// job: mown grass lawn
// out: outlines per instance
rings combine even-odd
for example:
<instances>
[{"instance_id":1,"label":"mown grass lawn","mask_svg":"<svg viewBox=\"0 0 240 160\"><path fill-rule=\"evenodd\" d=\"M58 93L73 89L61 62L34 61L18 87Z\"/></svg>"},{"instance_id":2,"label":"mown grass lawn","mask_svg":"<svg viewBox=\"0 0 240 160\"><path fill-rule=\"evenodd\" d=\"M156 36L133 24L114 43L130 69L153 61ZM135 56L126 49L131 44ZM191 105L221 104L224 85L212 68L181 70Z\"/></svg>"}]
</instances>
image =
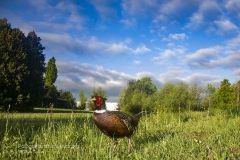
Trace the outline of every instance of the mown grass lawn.
<instances>
[{"instance_id":1,"label":"mown grass lawn","mask_svg":"<svg viewBox=\"0 0 240 160\"><path fill-rule=\"evenodd\" d=\"M133 147L130 153L127 151L128 145L128 139L121 139L116 150L114 152L112 140L101 133L95 126L92 120L92 113L56 113L47 111L44 113L1 113L0 122L1 122L0 139L1 143L0 150L0 155L1 159L90 159L166 159L240 159L240 117L222 111L202 112L168 113L160 112L148 114L142 117L137 130L133 137Z\"/></svg>"}]
</instances>

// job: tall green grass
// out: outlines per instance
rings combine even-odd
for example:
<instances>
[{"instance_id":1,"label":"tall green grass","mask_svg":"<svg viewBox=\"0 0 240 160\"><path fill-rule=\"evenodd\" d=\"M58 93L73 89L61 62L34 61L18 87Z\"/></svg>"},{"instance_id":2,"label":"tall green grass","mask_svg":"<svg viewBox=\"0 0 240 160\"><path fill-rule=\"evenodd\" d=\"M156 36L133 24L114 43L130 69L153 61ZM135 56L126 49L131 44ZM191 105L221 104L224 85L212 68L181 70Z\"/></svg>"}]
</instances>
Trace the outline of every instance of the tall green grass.
<instances>
[{"instance_id":1,"label":"tall green grass","mask_svg":"<svg viewBox=\"0 0 240 160\"><path fill-rule=\"evenodd\" d=\"M101 133L95 126L92 120L92 113L36 113L32 114L24 113L2 113L0 121L1 125L0 135L1 139L0 154L0 159L92 159L183 159L240 159L240 117L231 115L225 112L221 111L219 112L196 112L174 113L157 112L143 116L138 126L138 129L132 138L133 142L132 152L128 152L128 141L126 138L120 140L116 150L113 152L113 141L109 138Z\"/></svg>"}]
</instances>

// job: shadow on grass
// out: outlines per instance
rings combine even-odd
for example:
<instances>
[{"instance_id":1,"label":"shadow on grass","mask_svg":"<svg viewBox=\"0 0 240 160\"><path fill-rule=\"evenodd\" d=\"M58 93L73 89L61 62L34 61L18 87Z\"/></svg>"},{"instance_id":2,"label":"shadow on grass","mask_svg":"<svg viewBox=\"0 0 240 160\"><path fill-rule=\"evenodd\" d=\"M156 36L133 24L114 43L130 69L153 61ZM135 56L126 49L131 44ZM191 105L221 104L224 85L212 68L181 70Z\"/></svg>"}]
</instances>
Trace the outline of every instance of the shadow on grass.
<instances>
[{"instance_id":1,"label":"shadow on grass","mask_svg":"<svg viewBox=\"0 0 240 160\"><path fill-rule=\"evenodd\" d=\"M156 142L164 140L165 138L171 136L169 137L174 137L177 132L162 130L157 130L157 131L149 133L143 134L143 136L137 137L136 143L137 142L139 144L144 145L144 144Z\"/></svg>"}]
</instances>

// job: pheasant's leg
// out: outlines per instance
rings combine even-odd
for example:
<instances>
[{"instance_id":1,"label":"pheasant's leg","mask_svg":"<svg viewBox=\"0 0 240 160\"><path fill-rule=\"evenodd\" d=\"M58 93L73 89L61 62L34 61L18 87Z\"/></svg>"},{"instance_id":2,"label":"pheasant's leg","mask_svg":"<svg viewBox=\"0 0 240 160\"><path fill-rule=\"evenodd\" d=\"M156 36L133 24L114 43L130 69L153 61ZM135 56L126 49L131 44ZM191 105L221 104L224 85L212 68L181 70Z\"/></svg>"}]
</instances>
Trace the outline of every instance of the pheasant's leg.
<instances>
[{"instance_id":1,"label":"pheasant's leg","mask_svg":"<svg viewBox=\"0 0 240 160\"><path fill-rule=\"evenodd\" d=\"M132 147L131 138L128 138L129 141L128 146L128 151L129 153Z\"/></svg>"},{"instance_id":2,"label":"pheasant's leg","mask_svg":"<svg viewBox=\"0 0 240 160\"><path fill-rule=\"evenodd\" d=\"M118 141L115 137L114 139L114 145L113 152L115 150L117 145L118 145Z\"/></svg>"}]
</instances>

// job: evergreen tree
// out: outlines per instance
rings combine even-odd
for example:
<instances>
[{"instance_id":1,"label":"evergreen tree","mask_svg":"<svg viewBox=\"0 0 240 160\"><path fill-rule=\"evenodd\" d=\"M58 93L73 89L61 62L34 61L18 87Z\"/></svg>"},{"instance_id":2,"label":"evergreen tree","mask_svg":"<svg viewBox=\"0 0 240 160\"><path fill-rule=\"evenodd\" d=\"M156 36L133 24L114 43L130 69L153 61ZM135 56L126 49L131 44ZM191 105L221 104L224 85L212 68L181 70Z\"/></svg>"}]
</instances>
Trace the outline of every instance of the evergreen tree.
<instances>
[{"instance_id":1,"label":"evergreen tree","mask_svg":"<svg viewBox=\"0 0 240 160\"><path fill-rule=\"evenodd\" d=\"M30 105L38 104L42 101L42 97L44 93L44 79L43 75L45 72L45 55L43 54L43 50L46 48L42 46L40 37L37 37L36 33L33 30L31 33L30 31L27 37L27 41L29 44L29 46L27 52L28 54L27 61L28 59L27 63L29 74L25 82L28 83L25 85L28 85L27 89L31 96Z\"/></svg>"},{"instance_id":2,"label":"evergreen tree","mask_svg":"<svg viewBox=\"0 0 240 160\"><path fill-rule=\"evenodd\" d=\"M42 52L44 48L43 46L42 48L39 37L38 46L40 47L34 50L33 48L36 47L19 29L12 29L10 24L8 23L6 18L0 20L0 70L1 74L0 79L0 91L1 89L0 98L0 104L6 108L11 107L10 109L21 111L22 110L31 110L40 100L40 96L35 96L41 93L39 90L41 90L43 85L41 85L43 80L42 75L44 72L44 56ZM43 58L40 59L32 59L37 55ZM35 81L39 81L36 83L40 83L40 85L34 85ZM39 62L42 66L38 67ZM40 72L37 75L35 71ZM35 68L33 64L37 64Z\"/></svg>"}]
</instances>

